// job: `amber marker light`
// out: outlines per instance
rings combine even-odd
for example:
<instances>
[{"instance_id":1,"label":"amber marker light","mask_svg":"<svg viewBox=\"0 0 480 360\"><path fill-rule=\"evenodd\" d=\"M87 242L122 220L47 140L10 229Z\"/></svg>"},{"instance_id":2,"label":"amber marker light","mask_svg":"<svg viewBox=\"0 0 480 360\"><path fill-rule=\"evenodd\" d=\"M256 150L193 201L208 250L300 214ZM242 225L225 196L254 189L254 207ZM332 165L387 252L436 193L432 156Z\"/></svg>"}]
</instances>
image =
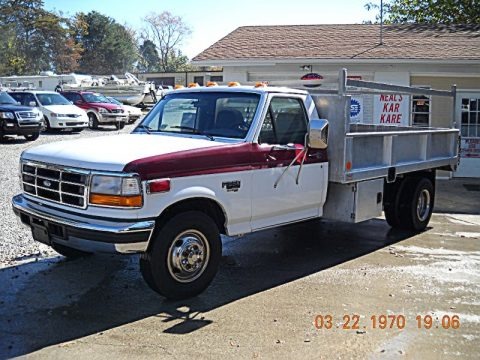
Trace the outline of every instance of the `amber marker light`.
<instances>
[{"instance_id":1,"label":"amber marker light","mask_svg":"<svg viewBox=\"0 0 480 360\"><path fill-rule=\"evenodd\" d=\"M346 170L350 171L352 168L352 164L349 160L346 164Z\"/></svg>"},{"instance_id":2,"label":"amber marker light","mask_svg":"<svg viewBox=\"0 0 480 360\"><path fill-rule=\"evenodd\" d=\"M233 87L240 86L240 83L238 82L233 81L228 83L228 87Z\"/></svg>"},{"instance_id":3,"label":"amber marker light","mask_svg":"<svg viewBox=\"0 0 480 360\"><path fill-rule=\"evenodd\" d=\"M194 88L199 87L199 84L197 83L191 82L193 83L189 83L188 86L188 88Z\"/></svg>"},{"instance_id":4,"label":"amber marker light","mask_svg":"<svg viewBox=\"0 0 480 360\"><path fill-rule=\"evenodd\" d=\"M100 205L104 206L125 207L142 207L142 196L140 195L125 196L115 195L98 194L90 193L90 204Z\"/></svg>"},{"instance_id":5,"label":"amber marker light","mask_svg":"<svg viewBox=\"0 0 480 360\"><path fill-rule=\"evenodd\" d=\"M218 86L217 82L212 81L208 81L206 86L209 87L211 87Z\"/></svg>"}]
</instances>

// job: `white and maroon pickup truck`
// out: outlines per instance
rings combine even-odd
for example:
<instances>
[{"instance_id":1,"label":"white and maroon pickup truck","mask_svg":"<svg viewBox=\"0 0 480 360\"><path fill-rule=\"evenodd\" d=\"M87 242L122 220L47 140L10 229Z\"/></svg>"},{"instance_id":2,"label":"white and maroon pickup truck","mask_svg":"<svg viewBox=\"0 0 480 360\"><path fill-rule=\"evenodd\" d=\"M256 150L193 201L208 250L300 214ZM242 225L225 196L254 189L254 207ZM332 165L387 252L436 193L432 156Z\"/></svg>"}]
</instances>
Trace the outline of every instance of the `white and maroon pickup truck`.
<instances>
[{"instance_id":1,"label":"white and maroon pickup truck","mask_svg":"<svg viewBox=\"0 0 480 360\"><path fill-rule=\"evenodd\" d=\"M143 277L152 289L170 298L184 298L198 294L206 288L215 276L222 253L221 234L232 236L324 216L343 221L358 222L378 216L385 207L387 221L393 226L422 230L427 226L433 208L435 168L453 168L457 163L458 130L452 129L395 129L349 128L349 96L343 93L310 96L306 91L283 88L242 86L230 87L217 86L177 90L166 95L150 112L131 134L73 140L44 145L26 150L20 158L22 193L12 198L13 209L23 223L31 228L34 239L49 245L65 256L73 257L99 251L111 251L119 253L141 253L140 267ZM407 144L396 139L407 139L410 144L405 158L387 158L396 148ZM381 152L376 155L363 155L370 142ZM436 141L446 141L445 145L433 145L432 136Z\"/></svg>"}]
</instances>

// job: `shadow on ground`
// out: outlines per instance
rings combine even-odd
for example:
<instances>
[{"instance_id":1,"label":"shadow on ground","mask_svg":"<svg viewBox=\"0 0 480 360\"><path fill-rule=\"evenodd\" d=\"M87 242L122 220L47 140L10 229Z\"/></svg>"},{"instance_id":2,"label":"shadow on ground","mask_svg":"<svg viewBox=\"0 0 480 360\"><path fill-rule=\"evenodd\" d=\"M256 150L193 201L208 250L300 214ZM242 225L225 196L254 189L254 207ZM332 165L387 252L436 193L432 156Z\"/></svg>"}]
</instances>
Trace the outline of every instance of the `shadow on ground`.
<instances>
[{"instance_id":1,"label":"shadow on ground","mask_svg":"<svg viewBox=\"0 0 480 360\"><path fill-rule=\"evenodd\" d=\"M353 225L314 221L257 233L238 238L224 238L224 257L218 274L211 286L197 298L181 301L169 301L150 290L145 284L139 273L137 256L95 256L74 261L66 261L61 257L42 260L0 270L0 283L3 289L0 295L0 358L24 355L45 347L77 339L153 316L160 318L165 323L173 323L163 331L170 334L184 334L193 332L212 323L207 312L229 303L312 274L380 249L408 238L412 234L392 231L383 220L372 220L361 224Z\"/></svg>"}]
</instances>

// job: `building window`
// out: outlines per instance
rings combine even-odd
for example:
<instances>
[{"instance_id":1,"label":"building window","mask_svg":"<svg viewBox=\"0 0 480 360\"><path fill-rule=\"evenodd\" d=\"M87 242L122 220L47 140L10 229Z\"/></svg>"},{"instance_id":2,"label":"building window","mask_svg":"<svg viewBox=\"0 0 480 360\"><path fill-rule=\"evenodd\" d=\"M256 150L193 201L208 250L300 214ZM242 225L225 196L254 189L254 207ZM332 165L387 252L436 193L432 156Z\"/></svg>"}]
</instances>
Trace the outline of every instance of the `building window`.
<instances>
[{"instance_id":1,"label":"building window","mask_svg":"<svg viewBox=\"0 0 480 360\"><path fill-rule=\"evenodd\" d=\"M201 86L205 85L204 84L204 77L202 76L194 76L194 78L193 82L199 84Z\"/></svg>"},{"instance_id":2,"label":"building window","mask_svg":"<svg viewBox=\"0 0 480 360\"><path fill-rule=\"evenodd\" d=\"M216 75L214 76L210 76L210 81L215 82L223 82L223 76Z\"/></svg>"},{"instance_id":3,"label":"building window","mask_svg":"<svg viewBox=\"0 0 480 360\"><path fill-rule=\"evenodd\" d=\"M480 98L462 98L461 119L461 135L465 137L480 137Z\"/></svg>"},{"instance_id":4,"label":"building window","mask_svg":"<svg viewBox=\"0 0 480 360\"><path fill-rule=\"evenodd\" d=\"M431 99L429 96L419 95L414 95L410 98L412 99L411 110L411 122L413 126L426 127L430 126L431 110ZM430 89L430 86L421 86L419 88Z\"/></svg>"}]
</instances>

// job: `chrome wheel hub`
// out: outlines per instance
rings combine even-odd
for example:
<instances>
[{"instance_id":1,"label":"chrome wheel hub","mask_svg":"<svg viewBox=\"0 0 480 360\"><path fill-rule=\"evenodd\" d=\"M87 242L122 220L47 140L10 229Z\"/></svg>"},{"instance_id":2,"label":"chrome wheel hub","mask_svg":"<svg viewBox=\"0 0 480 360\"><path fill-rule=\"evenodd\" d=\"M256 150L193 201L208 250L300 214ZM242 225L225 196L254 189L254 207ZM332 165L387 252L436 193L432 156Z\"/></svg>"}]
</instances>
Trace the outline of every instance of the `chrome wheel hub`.
<instances>
[{"instance_id":1,"label":"chrome wheel hub","mask_svg":"<svg viewBox=\"0 0 480 360\"><path fill-rule=\"evenodd\" d=\"M430 210L430 193L427 189L423 189L420 194L417 203L417 216L420 221L425 221L428 217Z\"/></svg>"},{"instance_id":2,"label":"chrome wheel hub","mask_svg":"<svg viewBox=\"0 0 480 360\"><path fill-rule=\"evenodd\" d=\"M177 235L169 249L167 261L170 274L176 281L184 283L191 282L199 278L204 271L209 261L209 246L206 237L200 232L196 230L188 230Z\"/></svg>"}]
</instances>

